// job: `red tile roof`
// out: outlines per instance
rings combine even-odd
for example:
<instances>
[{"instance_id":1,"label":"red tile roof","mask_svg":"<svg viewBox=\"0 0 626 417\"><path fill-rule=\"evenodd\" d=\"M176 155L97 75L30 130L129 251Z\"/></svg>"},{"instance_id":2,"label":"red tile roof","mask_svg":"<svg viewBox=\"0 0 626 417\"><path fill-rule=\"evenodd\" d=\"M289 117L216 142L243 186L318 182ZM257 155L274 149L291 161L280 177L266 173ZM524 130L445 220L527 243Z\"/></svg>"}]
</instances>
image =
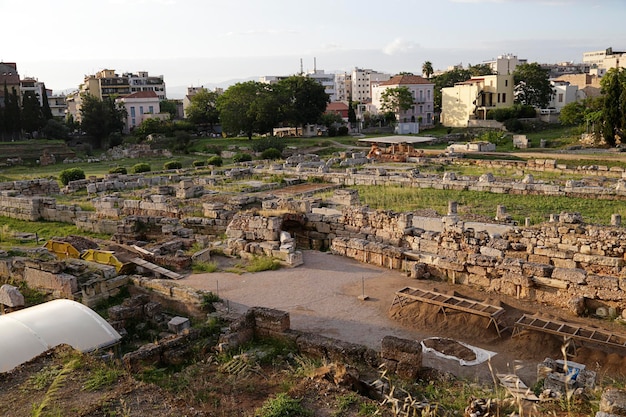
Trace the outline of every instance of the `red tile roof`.
<instances>
[{"instance_id":1,"label":"red tile roof","mask_svg":"<svg viewBox=\"0 0 626 417\"><path fill-rule=\"evenodd\" d=\"M136 92L125 96L122 98L129 98L133 99L144 98L158 98L157 94L153 91L139 91L141 92Z\"/></svg>"},{"instance_id":2,"label":"red tile roof","mask_svg":"<svg viewBox=\"0 0 626 417\"><path fill-rule=\"evenodd\" d=\"M336 102L330 102L327 106L326 111L337 111L348 110L348 106L346 103L338 101L334 101Z\"/></svg>"},{"instance_id":3,"label":"red tile roof","mask_svg":"<svg viewBox=\"0 0 626 417\"><path fill-rule=\"evenodd\" d=\"M425 84L434 84L433 82L420 76L412 75L397 75L386 81L382 82L378 85L384 86L385 85L404 85Z\"/></svg>"}]
</instances>

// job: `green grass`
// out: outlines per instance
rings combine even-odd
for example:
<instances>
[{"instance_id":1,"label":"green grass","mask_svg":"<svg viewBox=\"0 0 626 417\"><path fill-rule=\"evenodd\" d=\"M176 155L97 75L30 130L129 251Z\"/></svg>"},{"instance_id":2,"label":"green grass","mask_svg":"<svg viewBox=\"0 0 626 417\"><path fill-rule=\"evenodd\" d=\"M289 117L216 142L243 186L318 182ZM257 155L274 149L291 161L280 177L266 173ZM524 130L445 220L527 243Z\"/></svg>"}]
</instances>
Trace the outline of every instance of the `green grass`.
<instances>
[{"instance_id":1,"label":"green grass","mask_svg":"<svg viewBox=\"0 0 626 417\"><path fill-rule=\"evenodd\" d=\"M211 273L216 272L219 268L217 263L215 262L211 262L195 261L192 265L192 271L195 273Z\"/></svg>"},{"instance_id":2,"label":"green grass","mask_svg":"<svg viewBox=\"0 0 626 417\"><path fill-rule=\"evenodd\" d=\"M447 214L448 201L454 201L458 202L458 212L461 217L465 214L480 215L495 219L497 205L504 205L509 215L520 224L524 224L525 218L529 218L532 224L540 223L548 220L550 214L557 214L563 211L581 213L587 224L610 225L611 214L620 214L622 218L626 217L626 204L622 201L563 197L559 196L529 195L516 195L498 194L485 192L388 187L368 186L358 186L357 188L362 203L374 209L387 210L398 212L408 212L423 209L432 209L441 215Z\"/></svg>"},{"instance_id":3,"label":"green grass","mask_svg":"<svg viewBox=\"0 0 626 417\"><path fill-rule=\"evenodd\" d=\"M23 242L11 236L15 233L36 233L39 239L43 239L44 242L54 237L76 235L105 239L110 239L110 235L104 234L98 234L79 230L75 225L67 223L42 221L28 221L9 218L0 216L0 222L3 226L0 236L0 247L9 248L16 245L25 246L41 246L41 241L37 243L33 241Z\"/></svg>"},{"instance_id":4,"label":"green grass","mask_svg":"<svg viewBox=\"0 0 626 417\"><path fill-rule=\"evenodd\" d=\"M252 273L256 272L260 272L270 270L278 270L281 266L280 262L270 257L258 256L260 257L254 257L245 267L246 271Z\"/></svg>"},{"instance_id":5,"label":"green grass","mask_svg":"<svg viewBox=\"0 0 626 417\"><path fill-rule=\"evenodd\" d=\"M92 371L89 376L83 387L83 390L88 391L94 391L111 386L118 380L122 373L121 369L105 365Z\"/></svg>"}]
</instances>

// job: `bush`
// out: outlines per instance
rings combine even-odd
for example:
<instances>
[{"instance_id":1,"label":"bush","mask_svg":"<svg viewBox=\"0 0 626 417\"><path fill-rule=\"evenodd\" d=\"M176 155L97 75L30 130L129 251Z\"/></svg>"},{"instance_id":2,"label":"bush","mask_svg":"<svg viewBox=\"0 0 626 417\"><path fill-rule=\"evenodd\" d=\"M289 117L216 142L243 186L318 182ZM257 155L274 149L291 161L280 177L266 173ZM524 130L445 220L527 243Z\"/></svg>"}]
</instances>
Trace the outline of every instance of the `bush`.
<instances>
[{"instance_id":1,"label":"bush","mask_svg":"<svg viewBox=\"0 0 626 417\"><path fill-rule=\"evenodd\" d=\"M524 131L524 126L520 120L516 118L512 118L514 119L508 119L504 121L504 125L506 129L510 132L519 133Z\"/></svg>"},{"instance_id":2,"label":"bush","mask_svg":"<svg viewBox=\"0 0 626 417\"><path fill-rule=\"evenodd\" d=\"M201 167L206 165L206 162L204 161L199 160L195 160L192 162L192 166L197 167Z\"/></svg>"},{"instance_id":3,"label":"bush","mask_svg":"<svg viewBox=\"0 0 626 417\"><path fill-rule=\"evenodd\" d=\"M267 137L254 140L251 146L255 152L262 152L269 149L273 148L278 150L282 152L285 148L286 144L284 140L276 137Z\"/></svg>"},{"instance_id":4,"label":"bush","mask_svg":"<svg viewBox=\"0 0 626 417\"><path fill-rule=\"evenodd\" d=\"M347 126L340 126L337 130L337 136L347 136L349 132L349 130Z\"/></svg>"},{"instance_id":5,"label":"bush","mask_svg":"<svg viewBox=\"0 0 626 417\"><path fill-rule=\"evenodd\" d=\"M279 149L273 148L268 148L262 152L261 157L263 159L274 160L283 158L282 157L282 153Z\"/></svg>"},{"instance_id":6,"label":"bush","mask_svg":"<svg viewBox=\"0 0 626 417\"><path fill-rule=\"evenodd\" d=\"M127 170L125 167L119 166L117 167L116 167L109 169L108 173L111 174L127 174Z\"/></svg>"},{"instance_id":7,"label":"bush","mask_svg":"<svg viewBox=\"0 0 626 417\"><path fill-rule=\"evenodd\" d=\"M337 136L337 128L334 126L330 126L327 130L328 137L333 137Z\"/></svg>"},{"instance_id":8,"label":"bush","mask_svg":"<svg viewBox=\"0 0 626 417\"><path fill-rule=\"evenodd\" d=\"M219 155L221 155L222 151L221 147L217 145L212 144L210 145L206 145L205 150L208 153Z\"/></svg>"},{"instance_id":9,"label":"bush","mask_svg":"<svg viewBox=\"0 0 626 417\"><path fill-rule=\"evenodd\" d=\"M221 167L223 164L223 160L221 156L217 155L216 156L210 157L207 161L207 163L208 165L212 165L217 167Z\"/></svg>"},{"instance_id":10,"label":"bush","mask_svg":"<svg viewBox=\"0 0 626 417\"><path fill-rule=\"evenodd\" d=\"M168 161L164 163L164 169L167 170L181 169L182 167L182 163L179 161Z\"/></svg>"},{"instance_id":11,"label":"bush","mask_svg":"<svg viewBox=\"0 0 626 417\"><path fill-rule=\"evenodd\" d=\"M235 163L241 162L252 161L252 157L250 154L244 153L236 153L233 157L233 162L237 162Z\"/></svg>"},{"instance_id":12,"label":"bush","mask_svg":"<svg viewBox=\"0 0 626 417\"><path fill-rule=\"evenodd\" d=\"M139 164L135 164L131 169L132 174L133 173L137 173L150 172L151 170L151 168L149 164L147 163L137 163Z\"/></svg>"},{"instance_id":13,"label":"bush","mask_svg":"<svg viewBox=\"0 0 626 417\"><path fill-rule=\"evenodd\" d=\"M59 178L61 182L65 187L69 182L84 179L86 178L85 174L83 170L79 168L71 168L64 170L60 173Z\"/></svg>"}]
</instances>

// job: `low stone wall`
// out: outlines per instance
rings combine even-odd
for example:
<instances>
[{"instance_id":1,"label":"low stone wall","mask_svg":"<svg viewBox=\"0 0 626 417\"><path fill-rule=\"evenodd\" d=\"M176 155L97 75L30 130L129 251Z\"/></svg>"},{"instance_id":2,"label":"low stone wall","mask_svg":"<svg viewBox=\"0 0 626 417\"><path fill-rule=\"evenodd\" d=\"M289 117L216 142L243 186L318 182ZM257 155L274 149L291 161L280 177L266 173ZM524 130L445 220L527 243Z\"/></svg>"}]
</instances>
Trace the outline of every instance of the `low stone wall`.
<instances>
[{"instance_id":1,"label":"low stone wall","mask_svg":"<svg viewBox=\"0 0 626 417\"><path fill-rule=\"evenodd\" d=\"M162 305L165 309L169 309L183 313L193 317L203 318L207 315L204 306L204 295L210 292L198 290L180 285L170 280L156 279L149 279L137 275L129 276L131 286L129 287L131 294L144 294L148 295L150 299Z\"/></svg>"}]
</instances>

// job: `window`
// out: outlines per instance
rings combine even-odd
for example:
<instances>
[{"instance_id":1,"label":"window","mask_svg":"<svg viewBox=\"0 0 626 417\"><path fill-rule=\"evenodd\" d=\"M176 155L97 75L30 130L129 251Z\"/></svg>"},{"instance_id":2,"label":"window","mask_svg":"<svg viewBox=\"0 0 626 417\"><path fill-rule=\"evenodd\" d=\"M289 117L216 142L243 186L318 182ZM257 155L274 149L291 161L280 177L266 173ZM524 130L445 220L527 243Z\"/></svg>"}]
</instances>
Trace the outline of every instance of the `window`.
<instances>
[{"instance_id":1,"label":"window","mask_svg":"<svg viewBox=\"0 0 626 417\"><path fill-rule=\"evenodd\" d=\"M497 96L497 102L500 103L501 101L501 93L498 93Z\"/></svg>"},{"instance_id":2,"label":"window","mask_svg":"<svg viewBox=\"0 0 626 417\"><path fill-rule=\"evenodd\" d=\"M506 93L502 93L502 103L506 103Z\"/></svg>"},{"instance_id":3,"label":"window","mask_svg":"<svg viewBox=\"0 0 626 417\"><path fill-rule=\"evenodd\" d=\"M505 87L508 87L508 79L506 79L505 82Z\"/></svg>"},{"instance_id":4,"label":"window","mask_svg":"<svg viewBox=\"0 0 626 417\"><path fill-rule=\"evenodd\" d=\"M143 115L144 114L144 110L143 106L140 106L139 111L140 115Z\"/></svg>"},{"instance_id":5,"label":"window","mask_svg":"<svg viewBox=\"0 0 626 417\"><path fill-rule=\"evenodd\" d=\"M154 114L154 110L153 106L149 106L149 112L150 114Z\"/></svg>"},{"instance_id":6,"label":"window","mask_svg":"<svg viewBox=\"0 0 626 417\"><path fill-rule=\"evenodd\" d=\"M130 107L130 111L131 117L135 118L134 117L136 116L135 111L135 107L133 106ZM134 125L134 122L133 123Z\"/></svg>"},{"instance_id":7,"label":"window","mask_svg":"<svg viewBox=\"0 0 626 417\"><path fill-rule=\"evenodd\" d=\"M558 96L558 102L561 103L563 102L563 93L559 93Z\"/></svg>"}]
</instances>

